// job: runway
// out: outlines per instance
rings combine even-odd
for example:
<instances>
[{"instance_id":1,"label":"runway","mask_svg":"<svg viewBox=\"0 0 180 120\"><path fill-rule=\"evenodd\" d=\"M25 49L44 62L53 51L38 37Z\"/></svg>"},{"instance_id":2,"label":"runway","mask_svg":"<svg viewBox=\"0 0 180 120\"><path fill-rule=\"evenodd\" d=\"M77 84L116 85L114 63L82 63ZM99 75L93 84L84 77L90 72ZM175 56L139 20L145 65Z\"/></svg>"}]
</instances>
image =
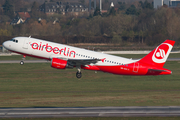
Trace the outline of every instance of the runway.
<instances>
[{"instance_id":1,"label":"runway","mask_svg":"<svg viewBox=\"0 0 180 120\"><path fill-rule=\"evenodd\" d=\"M43 60L25 60L24 63L46 63L51 61ZM3 60L1 61L0 59L0 63L20 63L21 60ZM167 61L180 61L180 58L168 58Z\"/></svg>"},{"instance_id":2,"label":"runway","mask_svg":"<svg viewBox=\"0 0 180 120\"><path fill-rule=\"evenodd\" d=\"M180 106L167 106L163 107L159 106L148 106L146 107L95 107L75 108L0 108L0 118L32 118L39 117L43 118L48 117L163 117L180 116Z\"/></svg>"}]
</instances>

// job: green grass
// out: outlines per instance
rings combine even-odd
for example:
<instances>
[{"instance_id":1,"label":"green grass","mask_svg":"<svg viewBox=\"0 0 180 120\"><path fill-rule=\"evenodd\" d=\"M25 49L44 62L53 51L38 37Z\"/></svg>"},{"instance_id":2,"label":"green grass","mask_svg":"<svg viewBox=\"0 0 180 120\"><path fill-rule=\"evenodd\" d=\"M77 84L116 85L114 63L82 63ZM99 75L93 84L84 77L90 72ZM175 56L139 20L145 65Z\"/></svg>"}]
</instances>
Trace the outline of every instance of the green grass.
<instances>
[{"instance_id":1,"label":"green grass","mask_svg":"<svg viewBox=\"0 0 180 120\"><path fill-rule=\"evenodd\" d=\"M41 63L29 64L25 63L24 65L14 64L0 64L0 107L78 107L101 106L169 106L180 105L180 72L179 74L180 66L180 62L176 61L177 62L167 62L164 67L173 71L173 75L163 76L128 76L116 75L100 72L99 71L96 75L94 71L82 70L83 76L80 80L75 77L76 69L72 69L62 70L54 69L50 67L50 63Z\"/></svg>"}]
</instances>

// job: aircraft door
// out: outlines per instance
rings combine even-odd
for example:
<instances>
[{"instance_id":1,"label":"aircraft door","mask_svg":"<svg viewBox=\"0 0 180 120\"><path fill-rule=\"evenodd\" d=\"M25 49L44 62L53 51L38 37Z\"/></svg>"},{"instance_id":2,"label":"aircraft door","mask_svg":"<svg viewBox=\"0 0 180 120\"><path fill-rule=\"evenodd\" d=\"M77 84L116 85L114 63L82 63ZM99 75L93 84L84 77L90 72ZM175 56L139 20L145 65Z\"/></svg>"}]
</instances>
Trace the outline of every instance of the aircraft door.
<instances>
[{"instance_id":1,"label":"aircraft door","mask_svg":"<svg viewBox=\"0 0 180 120\"><path fill-rule=\"evenodd\" d=\"M29 40L27 39L25 39L23 45L23 49L28 49Z\"/></svg>"},{"instance_id":2,"label":"aircraft door","mask_svg":"<svg viewBox=\"0 0 180 120\"><path fill-rule=\"evenodd\" d=\"M137 73L139 69L139 63L134 63L133 72L136 72Z\"/></svg>"}]
</instances>

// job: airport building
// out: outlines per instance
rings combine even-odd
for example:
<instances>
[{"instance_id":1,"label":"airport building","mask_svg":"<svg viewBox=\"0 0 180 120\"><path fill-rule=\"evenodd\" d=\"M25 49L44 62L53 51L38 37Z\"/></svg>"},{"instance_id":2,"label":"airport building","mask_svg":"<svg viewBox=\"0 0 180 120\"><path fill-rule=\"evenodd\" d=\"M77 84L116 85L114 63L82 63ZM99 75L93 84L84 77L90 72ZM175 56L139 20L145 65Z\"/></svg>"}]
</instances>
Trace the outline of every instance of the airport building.
<instances>
[{"instance_id":1,"label":"airport building","mask_svg":"<svg viewBox=\"0 0 180 120\"><path fill-rule=\"evenodd\" d=\"M168 6L169 7L177 7L179 5L180 7L180 0L154 0L154 8L156 9L164 5L164 4Z\"/></svg>"},{"instance_id":2,"label":"airport building","mask_svg":"<svg viewBox=\"0 0 180 120\"><path fill-rule=\"evenodd\" d=\"M163 6L163 0L154 0L154 8L156 8L156 9L162 6Z\"/></svg>"}]
</instances>

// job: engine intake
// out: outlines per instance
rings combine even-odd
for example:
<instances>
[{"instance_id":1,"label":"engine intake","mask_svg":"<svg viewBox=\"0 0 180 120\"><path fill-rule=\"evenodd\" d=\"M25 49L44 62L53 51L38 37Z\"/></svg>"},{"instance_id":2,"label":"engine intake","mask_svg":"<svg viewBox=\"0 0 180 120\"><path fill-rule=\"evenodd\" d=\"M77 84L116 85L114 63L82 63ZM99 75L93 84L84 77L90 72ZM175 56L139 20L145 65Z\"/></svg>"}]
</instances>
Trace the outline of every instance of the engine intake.
<instances>
[{"instance_id":1,"label":"engine intake","mask_svg":"<svg viewBox=\"0 0 180 120\"><path fill-rule=\"evenodd\" d=\"M73 68L73 66L69 65L66 60L59 59L57 58L53 58L51 61L51 67L58 69L64 69L69 68Z\"/></svg>"}]
</instances>

